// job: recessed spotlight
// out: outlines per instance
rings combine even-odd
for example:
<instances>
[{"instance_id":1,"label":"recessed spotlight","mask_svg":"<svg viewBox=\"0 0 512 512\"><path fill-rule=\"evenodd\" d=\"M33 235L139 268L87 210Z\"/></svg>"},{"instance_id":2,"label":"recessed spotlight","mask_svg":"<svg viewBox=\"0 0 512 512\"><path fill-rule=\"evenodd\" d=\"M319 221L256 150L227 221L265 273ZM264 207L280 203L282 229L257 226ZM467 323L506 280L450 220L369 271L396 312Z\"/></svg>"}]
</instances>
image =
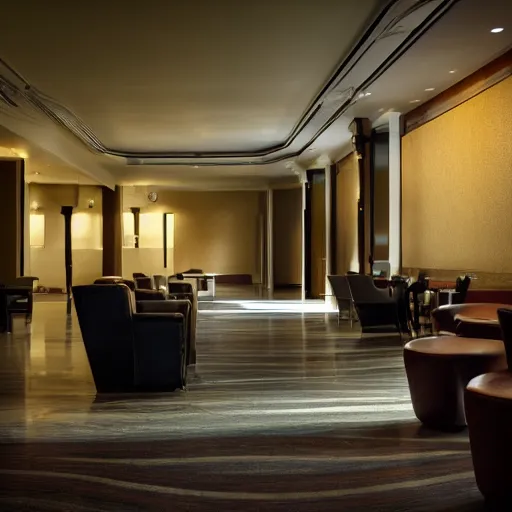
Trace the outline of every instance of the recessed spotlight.
<instances>
[{"instance_id":1,"label":"recessed spotlight","mask_svg":"<svg viewBox=\"0 0 512 512\"><path fill-rule=\"evenodd\" d=\"M361 92L358 97L361 98L362 98L366 95L362 92Z\"/></svg>"},{"instance_id":2,"label":"recessed spotlight","mask_svg":"<svg viewBox=\"0 0 512 512\"><path fill-rule=\"evenodd\" d=\"M458 71L455 69L451 70L449 72L450 74L454 74Z\"/></svg>"},{"instance_id":3,"label":"recessed spotlight","mask_svg":"<svg viewBox=\"0 0 512 512\"><path fill-rule=\"evenodd\" d=\"M40 172L37 172L36 170L35 175L40 175Z\"/></svg>"},{"instance_id":4,"label":"recessed spotlight","mask_svg":"<svg viewBox=\"0 0 512 512\"><path fill-rule=\"evenodd\" d=\"M427 92L431 92L435 90L436 89L432 87L430 88L426 88L425 91Z\"/></svg>"},{"instance_id":5,"label":"recessed spotlight","mask_svg":"<svg viewBox=\"0 0 512 512\"><path fill-rule=\"evenodd\" d=\"M418 103L422 100L416 99L415 100L411 100L410 103Z\"/></svg>"},{"instance_id":6,"label":"recessed spotlight","mask_svg":"<svg viewBox=\"0 0 512 512\"><path fill-rule=\"evenodd\" d=\"M365 96L371 96L372 93L371 92L367 92L366 91Z\"/></svg>"},{"instance_id":7,"label":"recessed spotlight","mask_svg":"<svg viewBox=\"0 0 512 512\"><path fill-rule=\"evenodd\" d=\"M496 27L498 28L493 28L491 31L491 33L500 33L504 31L504 28L500 27Z\"/></svg>"}]
</instances>

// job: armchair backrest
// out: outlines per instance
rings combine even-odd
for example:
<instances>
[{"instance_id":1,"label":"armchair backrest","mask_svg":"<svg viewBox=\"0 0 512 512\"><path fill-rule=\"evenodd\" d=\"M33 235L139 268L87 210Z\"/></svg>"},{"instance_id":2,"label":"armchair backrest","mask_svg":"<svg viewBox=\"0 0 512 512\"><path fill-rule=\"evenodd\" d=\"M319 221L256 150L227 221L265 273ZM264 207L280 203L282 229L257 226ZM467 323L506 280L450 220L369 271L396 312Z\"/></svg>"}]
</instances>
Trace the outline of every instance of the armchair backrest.
<instances>
[{"instance_id":1,"label":"armchair backrest","mask_svg":"<svg viewBox=\"0 0 512 512\"><path fill-rule=\"evenodd\" d=\"M367 304L372 303L380 303L395 302L389 295L388 290L378 289L375 285L371 276L363 275L357 274L359 275L348 275L346 276L350 289L352 297L355 303L363 303Z\"/></svg>"},{"instance_id":2,"label":"armchair backrest","mask_svg":"<svg viewBox=\"0 0 512 512\"><path fill-rule=\"evenodd\" d=\"M125 284L93 284L95 285L73 286L73 292L74 302L83 339L91 369L98 392L113 392L117 390L124 391L134 386L135 374L134 339L132 320L132 307L131 292Z\"/></svg>"},{"instance_id":3,"label":"armchair backrest","mask_svg":"<svg viewBox=\"0 0 512 512\"><path fill-rule=\"evenodd\" d=\"M134 279L135 281L135 288L137 289L141 289L150 290L154 289L151 277L138 277Z\"/></svg>"},{"instance_id":4,"label":"armchair backrest","mask_svg":"<svg viewBox=\"0 0 512 512\"><path fill-rule=\"evenodd\" d=\"M467 293L471 283L471 278L467 275L463 278L465 279L457 278L456 283L456 291L460 294L459 301L464 304L466 297Z\"/></svg>"},{"instance_id":5,"label":"armchair backrest","mask_svg":"<svg viewBox=\"0 0 512 512\"><path fill-rule=\"evenodd\" d=\"M132 291L136 290L135 289L135 285L134 281L122 278L123 277L117 276L104 276L100 278L99 278L94 281L94 284L125 284Z\"/></svg>"},{"instance_id":6,"label":"armchair backrest","mask_svg":"<svg viewBox=\"0 0 512 512\"><path fill-rule=\"evenodd\" d=\"M167 289L167 277L163 275L153 275L154 286L156 290L161 290L166 291Z\"/></svg>"},{"instance_id":7,"label":"armchair backrest","mask_svg":"<svg viewBox=\"0 0 512 512\"><path fill-rule=\"evenodd\" d=\"M39 279L38 277L30 276L25 276L21 277L17 277L14 283L17 286L26 286L32 288L34 287L34 283L38 281Z\"/></svg>"},{"instance_id":8,"label":"armchair backrest","mask_svg":"<svg viewBox=\"0 0 512 512\"><path fill-rule=\"evenodd\" d=\"M350 290L349 284L346 276L342 275L329 275L328 279L330 283L334 294L337 300L344 300L342 301L352 300L352 296Z\"/></svg>"},{"instance_id":9,"label":"armchair backrest","mask_svg":"<svg viewBox=\"0 0 512 512\"><path fill-rule=\"evenodd\" d=\"M168 290L170 294L178 294L193 293L194 292L192 284L188 282L180 281L169 281L168 284Z\"/></svg>"}]
</instances>

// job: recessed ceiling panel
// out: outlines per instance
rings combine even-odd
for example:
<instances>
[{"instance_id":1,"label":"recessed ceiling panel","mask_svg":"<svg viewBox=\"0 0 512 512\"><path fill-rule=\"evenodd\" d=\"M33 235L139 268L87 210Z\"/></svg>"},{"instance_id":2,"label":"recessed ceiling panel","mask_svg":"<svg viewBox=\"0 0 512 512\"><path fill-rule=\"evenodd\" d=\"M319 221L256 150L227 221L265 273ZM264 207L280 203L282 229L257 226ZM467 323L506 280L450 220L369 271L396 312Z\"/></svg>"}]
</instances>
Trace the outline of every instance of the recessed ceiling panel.
<instances>
[{"instance_id":1,"label":"recessed ceiling panel","mask_svg":"<svg viewBox=\"0 0 512 512\"><path fill-rule=\"evenodd\" d=\"M341 1L337 0L264 0L257 2L227 0L174 2L149 1L139 2L12 2L2 7L3 18L9 20L0 31L1 56L32 85L69 109L91 129L104 146L130 152L254 151L280 144L286 139L323 86L359 38L384 2L376 0Z\"/></svg>"}]
</instances>

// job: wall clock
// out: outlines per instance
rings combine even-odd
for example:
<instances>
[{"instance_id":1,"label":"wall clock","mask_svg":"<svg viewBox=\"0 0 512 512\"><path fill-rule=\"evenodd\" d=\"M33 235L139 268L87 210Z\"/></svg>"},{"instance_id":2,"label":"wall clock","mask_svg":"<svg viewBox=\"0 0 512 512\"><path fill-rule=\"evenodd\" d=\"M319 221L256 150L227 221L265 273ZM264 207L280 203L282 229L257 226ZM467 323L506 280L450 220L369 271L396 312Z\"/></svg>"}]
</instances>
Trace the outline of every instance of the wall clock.
<instances>
[{"instance_id":1,"label":"wall clock","mask_svg":"<svg viewBox=\"0 0 512 512\"><path fill-rule=\"evenodd\" d=\"M156 202L158 198L158 194L155 192L150 192L148 195L148 200L152 202Z\"/></svg>"}]
</instances>

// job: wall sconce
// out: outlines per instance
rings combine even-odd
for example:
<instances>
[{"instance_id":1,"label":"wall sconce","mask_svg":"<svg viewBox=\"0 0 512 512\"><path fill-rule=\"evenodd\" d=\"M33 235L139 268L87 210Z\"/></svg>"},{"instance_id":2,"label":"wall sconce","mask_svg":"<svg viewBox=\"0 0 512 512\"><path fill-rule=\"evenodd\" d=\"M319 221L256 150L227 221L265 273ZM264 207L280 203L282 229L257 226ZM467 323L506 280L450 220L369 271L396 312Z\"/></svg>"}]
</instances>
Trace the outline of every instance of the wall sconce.
<instances>
[{"instance_id":1,"label":"wall sconce","mask_svg":"<svg viewBox=\"0 0 512 512\"><path fill-rule=\"evenodd\" d=\"M94 199L90 199L88 202L88 208L91 209L95 206L95 202Z\"/></svg>"},{"instance_id":2,"label":"wall sconce","mask_svg":"<svg viewBox=\"0 0 512 512\"><path fill-rule=\"evenodd\" d=\"M38 211L40 208L40 206L38 202L36 201L32 201L30 205L30 209L33 211Z\"/></svg>"}]
</instances>

